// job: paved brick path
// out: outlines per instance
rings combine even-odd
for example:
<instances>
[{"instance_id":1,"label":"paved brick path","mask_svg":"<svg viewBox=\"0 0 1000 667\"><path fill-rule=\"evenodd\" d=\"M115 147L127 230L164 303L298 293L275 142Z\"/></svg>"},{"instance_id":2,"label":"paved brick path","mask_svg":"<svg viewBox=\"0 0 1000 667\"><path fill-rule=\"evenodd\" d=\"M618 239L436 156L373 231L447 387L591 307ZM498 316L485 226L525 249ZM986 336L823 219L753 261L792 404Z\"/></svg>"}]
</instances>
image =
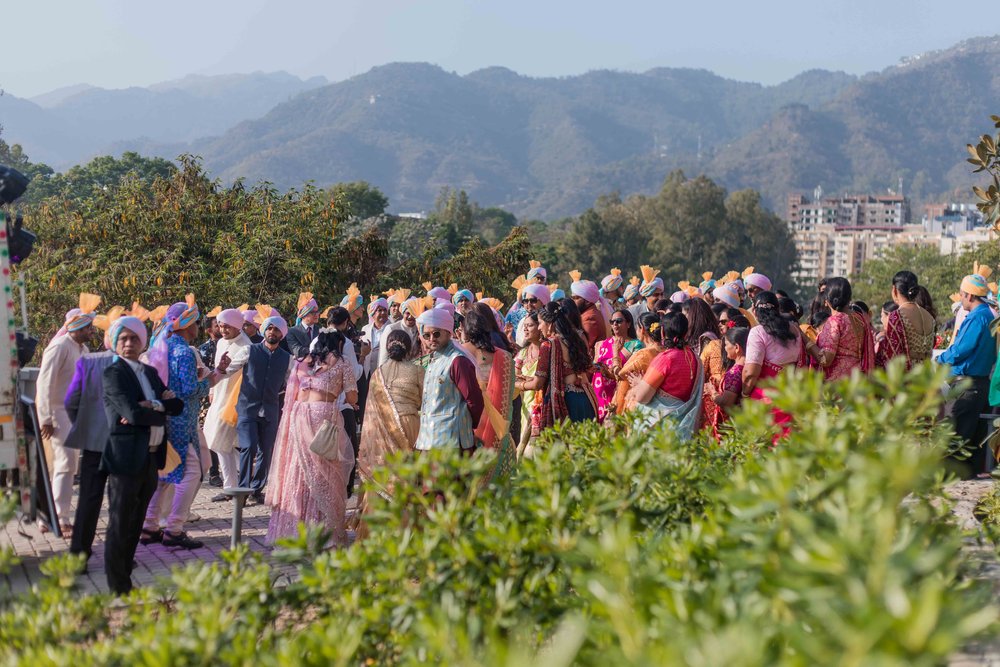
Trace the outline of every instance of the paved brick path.
<instances>
[{"instance_id":1,"label":"paved brick path","mask_svg":"<svg viewBox=\"0 0 1000 667\"><path fill-rule=\"evenodd\" d=\"M193 550L165 547L161 544L139 545L136 552L137 567L133 574L133 580L138 586L148 585L169 574L172 568L194 561L214 561L230 546L233 502L213 502L209 499L221 491L206 484L199 490L191 511L200 516L200 520L188 524L187 531L190 536L204 542L204 548ZM22 561L6 578L14 593L28 589L42 578L39 567L44 560L52 556L69 552L69 535L62 539L49 532L42 533L35 524L13 520L0 528L0 546L12 546ZM269 508L261 505L246 505L243 512L242 539L253 551L263 553L266 559L270 558L271 548L264 543L269 517ZM108 592L103 566L103 540L107 519L106 502L100 520L87 573L77 579L83 593ZM348 513L353 510L353 499L350 499Z\"/></svg>"}]
</instances>

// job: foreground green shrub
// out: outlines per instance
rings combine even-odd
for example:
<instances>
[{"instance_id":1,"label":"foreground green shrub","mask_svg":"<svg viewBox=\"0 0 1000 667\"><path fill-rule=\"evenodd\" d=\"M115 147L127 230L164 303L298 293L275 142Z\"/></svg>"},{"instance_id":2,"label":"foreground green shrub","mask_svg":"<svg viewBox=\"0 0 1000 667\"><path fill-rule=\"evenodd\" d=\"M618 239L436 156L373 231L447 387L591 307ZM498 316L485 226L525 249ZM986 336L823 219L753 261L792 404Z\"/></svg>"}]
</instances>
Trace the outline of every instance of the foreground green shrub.
<instances>
[{"instance_id":1,"label":"foreground green shrub","mask_svg":"<svg viewBox=\"0 0 1000 667\"><path fill-rule=\"evenodd\" d=\"M141 591L121 609L106 609L107 598L61 594L21 598L6 606L0 622L11 641L0 641L0 659L21 664L206 664L707 665L935 665L997 618L986 591L973 589L961 576L960 532L947 520L940 465L951 431L935 425L941 375L923 366L906 375L896 366L867 380L856 378L828 388L814 375L784 377L778 403L798 416L796 431L773 448L769 416L762 406L747 405L726 441L679 443L667 432L625 434L591 425L557 429L506 485L486 488L475 481L492 463L487 455L463 462L424 456L393 463L401 480L394 505L376 504L369 538L344 551L322 552L323 536L311 530L285 545L284 559L297 565L298 575L289 583L243 550L220 563L177 570L164 591ZM75 630L54 623L45 634L12 627L59 615L88 619Z\"/></svg>"}]
</instances>

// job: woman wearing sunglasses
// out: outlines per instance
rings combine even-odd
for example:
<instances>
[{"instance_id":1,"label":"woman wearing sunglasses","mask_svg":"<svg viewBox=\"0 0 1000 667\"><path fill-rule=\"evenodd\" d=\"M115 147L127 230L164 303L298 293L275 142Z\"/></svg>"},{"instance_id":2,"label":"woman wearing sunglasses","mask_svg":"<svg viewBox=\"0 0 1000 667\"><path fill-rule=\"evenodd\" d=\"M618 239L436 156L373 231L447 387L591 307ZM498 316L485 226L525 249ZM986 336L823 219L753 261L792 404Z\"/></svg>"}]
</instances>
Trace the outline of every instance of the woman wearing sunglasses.
<instances>
[{"instance_id":1,"label":"woman wearing sunglasses","mask_svg":"<svg viewBox=\"0 0 1000 667\"><path fill-rule=\"evenodd\" d=\"M532 438L536 438L543 430L567 419L577 422L596 418L596 403L587 374L593 365L584 339L570 321L564 305L558 302L551 302L539 311L540 329L544 339L540 347L537 369L533 378L517 380L516 386L518 390L540 392L541 404L534 412L532 422Z\"/></svg>"},{"instance_id":2,"label":"woman wearing sunglasses","mask_svg":"<svg viewBox=\"0 0 1000 667\"><path fill-rule=\"evenodd\" d=\"M618 379L623 367L634 352L642 348L643 344L638 339L631 313L626 310L619 310L612 314L609 321L611 326L612 336L600 342L595 346L594 363L596 371L593 377L592 383L597 402L597 418L602 423L609 414L614 414L615 410L614 400Z\"/></svg>"}]
</instances>

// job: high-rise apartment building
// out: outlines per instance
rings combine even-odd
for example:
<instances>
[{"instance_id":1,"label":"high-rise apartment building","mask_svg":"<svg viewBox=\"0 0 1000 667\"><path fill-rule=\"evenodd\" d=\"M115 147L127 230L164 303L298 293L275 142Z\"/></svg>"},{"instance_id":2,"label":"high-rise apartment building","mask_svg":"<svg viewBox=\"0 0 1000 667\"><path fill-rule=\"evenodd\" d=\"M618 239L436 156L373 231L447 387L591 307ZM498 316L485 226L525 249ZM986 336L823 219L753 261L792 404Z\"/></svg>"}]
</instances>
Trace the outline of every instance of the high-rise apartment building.
<instances>
[{"instance_id":1,"label":"high-rise apartment building","mask_svg":"<svg viewBox=\"0 0 1000 667\"><path fill-rule=\"evenodd\" d=\"M839 197L823 197L819 187L812 198L797 194L788 195L786 219L793 233L799 256L799 271L794 275L801 284L812 284L822 278L856 275L866 262L880 256L891 247L905 245L933 247L942 254L960 253L995 237L992 230L982 227L982 218L972 204L940 204L927 206L921 225L910 224L910 204L902 195L846 195Z\"/></svg>"}]
</instances>

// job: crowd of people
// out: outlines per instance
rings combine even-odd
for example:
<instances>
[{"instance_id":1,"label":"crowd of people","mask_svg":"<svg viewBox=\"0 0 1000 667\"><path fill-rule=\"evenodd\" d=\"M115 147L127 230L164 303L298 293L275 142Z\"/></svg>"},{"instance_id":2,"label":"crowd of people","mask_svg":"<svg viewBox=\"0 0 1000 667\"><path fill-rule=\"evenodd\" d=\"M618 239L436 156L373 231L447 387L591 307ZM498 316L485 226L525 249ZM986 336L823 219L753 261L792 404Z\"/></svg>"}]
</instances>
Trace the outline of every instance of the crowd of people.
<instances>
[{"instance_id":1,"label":"crowd of people","mask_svg":"<svg viewBox=\"0 0 1000 667\"><path fill-rule=\"evenodd\" d=\"M670 293L656 270L646 265L627 282L615 268L597 284L572 271L568 295L549 281L545 268L534 262L511 286L517 295L511 307L465 288L424 284L421 297L399 288L366 301L353 284L339 305L322 310L311 293L300 294L292 326L266 303L202 312L194 297L149 311L136 303L97 314L101 298L85 293L43 353L37 384L37 420L52 474L55 511L74 552L89 559L105 494L108 508L104 568L112 592L128 593L137 543L196 549L203 545L186 531L193 500L204 479L223 489L212 500L232 503L235 488L249 489L246 502L265 504L271 511L267 540L295 535L301 522L320 525L330 533L330 546L347 546L350 527L363 539L369 493L393 499L392 475L377 474L398 456L442 449L470 457L483 448L495 454L486 482L502 482L522 459L534 456L544 431L564 421L672 429L682 442L702 430L720 439L732 414L744 400L768 403L777 444L796 418L771 404L768 381L792 367L811 368L830 381L874 370L901 356L908 368L933 358L949 367L962 392L947 405L957 433L973 449L972 475L989 472L982 413L1000 402L1000 382L990 387L998 350L993 335L997 291L987 267L975 266L954 297L954 321L940 337L934 304L914 273L901 270L885 288L890 298L877 313L853 298L851 282L841 276L824 280L806 309L752 267L716 279L708 272L697 285L683 280ZM87 352L96 329L103 332L104 352ZM79 474L79 501L71 521L73 475ZM348 498L359 489L358 509L348 521Z\"/></svg>"}]
</instances>

